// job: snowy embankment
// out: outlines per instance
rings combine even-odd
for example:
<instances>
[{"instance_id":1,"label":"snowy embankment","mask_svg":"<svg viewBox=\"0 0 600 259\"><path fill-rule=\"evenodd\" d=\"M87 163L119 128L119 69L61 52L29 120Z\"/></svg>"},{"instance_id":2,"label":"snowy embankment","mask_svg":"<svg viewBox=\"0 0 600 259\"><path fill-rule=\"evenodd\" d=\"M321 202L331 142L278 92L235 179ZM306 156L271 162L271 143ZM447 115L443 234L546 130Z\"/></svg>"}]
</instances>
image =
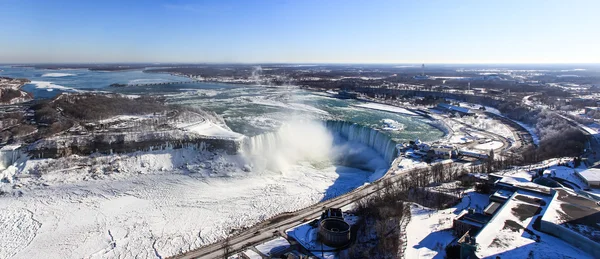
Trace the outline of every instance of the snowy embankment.
<instances>
[{"instance_id":1,"label":"snowy embankment","mask_svg":"<svg viewBox=\"0 0 600 259\"><path fill-rule=\"evenodd\" d=\"M184 130L200 134L200 135L226 138L235 139L240 139L244 137L244 135L237 133L223 127L212 122L208 120L203 120L198 122L186 123L181 123L176 125L176 127Z\"/></svg>"},{"instance_id":2,"label":"snowy embankment","mask_svg":"<svg viewBox=\"0 0 600 259\"><path fill-rule=\"evenodd\" d=\"M408 115L417 116L419 115L404 108L389 105L377 103L372 103L368 102L370 103L363 103L355 105L355 106L363 108L373 109L377 110L390 112L403 114Z\"/></svg>"},{"instance_id":3,"label":"snowy embankment","mask_svg":"<svg viewBox=\"0 0 600 259\"><path fill-rule=\"evenodd\" d=\"M518 124L526 130L532 137L533 143L537 146L539 146L540 140L539 136L538 136L534 127L528 125L518 121L510 119L514 122Z\"/></svg>"}]
</instances>

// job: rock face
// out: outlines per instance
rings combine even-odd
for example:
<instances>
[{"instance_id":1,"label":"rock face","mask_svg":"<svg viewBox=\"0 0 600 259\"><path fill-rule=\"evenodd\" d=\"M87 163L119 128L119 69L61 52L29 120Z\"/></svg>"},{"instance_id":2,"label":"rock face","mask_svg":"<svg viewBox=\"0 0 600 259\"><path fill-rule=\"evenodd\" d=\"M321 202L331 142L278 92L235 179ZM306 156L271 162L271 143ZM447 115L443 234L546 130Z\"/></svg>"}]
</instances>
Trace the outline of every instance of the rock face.
<instances>
[{"instance_id":1,"label":"rock face","mask_svg":"<svg viewBox=\"0 0 600 259\"><path fill-rule=\"evenodd\" d=\"M176 130L171 131L143 133L116 133L79 136L61 136L43 139L30 145L27 151L32 158L56 158L74 154L79 155L89 155L93 153L111 154L112 153L126 153L138 151L142 151L159 150L169 148L174 148L193 147L200 150L213 151L224 151L229 154L237 154L241 144L239 139L233 139L202 136L187 132Z\"/></svg>"}]
</instances>

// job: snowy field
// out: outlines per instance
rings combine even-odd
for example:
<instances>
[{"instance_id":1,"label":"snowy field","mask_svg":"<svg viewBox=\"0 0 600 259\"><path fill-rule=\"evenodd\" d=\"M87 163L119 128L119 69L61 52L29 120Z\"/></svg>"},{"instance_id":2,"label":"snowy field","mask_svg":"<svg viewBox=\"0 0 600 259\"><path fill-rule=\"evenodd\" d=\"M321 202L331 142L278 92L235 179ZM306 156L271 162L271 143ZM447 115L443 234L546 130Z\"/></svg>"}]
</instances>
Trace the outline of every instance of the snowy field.
<instances>
[{"instance_id":1,"label":"snowy field","mask_svg":"<svg viewBox=\"0 0 600 259\"><path fill-rule=\"evenodd\" d=\"M488 117L484 115L478 115L476 116L467 116L460 118L456 118L456 120L476 128L491 132L512 140L516 139L511 130L501 122Z\"/></svg>"},{"instance_id":2,"label":"snowy field","mask_svg":"<svg viewBox=\"0 0 600 259\"><path fill-rule=\"evenodd\" d=\"M60 159L32 160L20 164L22 174L15 178L12 184L2 183L3 190L7 191L0 200L2 225L0 236L5 240L16 240L9 246L1 246L0 258L10 257L19 258L111 258L118 257L127 258L140 257L147 258L171 255L210 243L226 236L231 230L246 227L280 213L299 209L318 202L327 196L331 197L348 191L366 182L371 173L352 168L329 165L294 164L285 172L245 172L242 165L235 162L236 158L210 153L199 153L189 149L182 149L86 158L69 157L70 161ZM115 166L115 171L107 171L104 166Z\"/></svg>"}]
</instances>

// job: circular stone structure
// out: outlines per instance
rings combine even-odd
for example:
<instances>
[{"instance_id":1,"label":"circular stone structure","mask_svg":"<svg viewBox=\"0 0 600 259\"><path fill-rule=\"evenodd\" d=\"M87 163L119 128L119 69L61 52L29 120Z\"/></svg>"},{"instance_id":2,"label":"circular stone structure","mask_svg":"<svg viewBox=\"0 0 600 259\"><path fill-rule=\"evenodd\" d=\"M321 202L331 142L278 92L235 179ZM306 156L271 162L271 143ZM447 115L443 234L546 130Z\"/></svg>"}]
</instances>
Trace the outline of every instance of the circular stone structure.
<instances>
[{"instance_id":1,"label":"circular stone structure","mask_svg":"<svg viewBox=\"0 0 600 259\"><path fill-rule=\"evenodd\" d=\"M331 247L341 247L349 243L351 238L350 225L341 219L335 218L329 218L320 221L319 226L319 236L322 242L327 245Z\"/></svg>"}]
</instances>

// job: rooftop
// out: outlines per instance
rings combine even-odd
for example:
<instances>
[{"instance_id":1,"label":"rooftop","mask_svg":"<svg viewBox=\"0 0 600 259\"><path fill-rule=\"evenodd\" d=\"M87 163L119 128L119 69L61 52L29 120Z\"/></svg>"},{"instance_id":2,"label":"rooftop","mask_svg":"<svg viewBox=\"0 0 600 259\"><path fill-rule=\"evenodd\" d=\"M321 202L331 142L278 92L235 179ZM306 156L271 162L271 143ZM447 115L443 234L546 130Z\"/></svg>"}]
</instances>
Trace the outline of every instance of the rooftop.
<instances>
[{"instance_id":1,"label":"rooftop","mask_svg":"<svg viewBox=\"0 0 600 259\"><path fill-rule=\"evenodd\" d=\"M485 225L491 218L490 216L480 213L468 213L468 210L464 210L457 216L457 220L459 220L470 224L476 226L481 227L485 226Z\"/></svg>"},{"instance_id":2,"label":"rooftop","mask_svg":"<svg viewBox=\"0 0 600 259\"><path fill-rule=\"evenodd\" d=\"M550 201L552 197L541 194L524 190L517 190L504 205L497 212L490 221L479 233L476 237L479 248L476 253L480 258L487 257L493 257L501 254L506 255L516 248L536 243L535 236L530 234L535 216L543 213L547 205ZM505 258L512 258L510 256Z\"/></svg>"},{"instance_id":3,"label":"rooftop","mask_svg":"<svg viewBox=\"0 0 600 259\"><path fill-rule=\"evenodd\" d=\"M515 192L507 190L500 189L493 193L493 196L503 199L507 199Z\"/></svg>"},{"instance_id":4,"label":"rooftop","mask_svg":"<svg viewBox=\"0 0 600 259\"><path fill-rule=\"evenodd\" d=\"M557 193L552 200L542 220L550 222L563 226L584 236L596 242L600 243L600 207L593 201L567 191L562 189L557 189Z\"/></svg>"},{"instance_id":5,"label":"rooftop","mask_svg":"<svg viewBox=\"0 0 600 259\"><path fill-rule=\"evenodd\" d=\"M552 189L548 187L537 184L529 181L528 179L519 177L512 177L506 176L504 177L497 182L500 184L509 185L514 187L518 189L526 190L543 194L548 195L552 194Z\"/></svg>"},{"instance_id":6,"label":"rooftop","mask_svg":"<svg viewBox=\"0 0 600 259\"><path fill-rule=\"evenodd\" d=\"M600 181L600 169L596 168L591 168L580 172L579 174L589 182L592 181Z\"/></svg>"},{"instance_id":7,"label":"rooftop","mask_svg":"<svg viewBox=\"0 0 600 259\"><path fill-rule=\"evenodd\" d=\"M498 202L490 202L490 203L484 210L484 214L491 215L495 214L498 209L501 208L502 204Z\"/></svg>"}]
</instances>

